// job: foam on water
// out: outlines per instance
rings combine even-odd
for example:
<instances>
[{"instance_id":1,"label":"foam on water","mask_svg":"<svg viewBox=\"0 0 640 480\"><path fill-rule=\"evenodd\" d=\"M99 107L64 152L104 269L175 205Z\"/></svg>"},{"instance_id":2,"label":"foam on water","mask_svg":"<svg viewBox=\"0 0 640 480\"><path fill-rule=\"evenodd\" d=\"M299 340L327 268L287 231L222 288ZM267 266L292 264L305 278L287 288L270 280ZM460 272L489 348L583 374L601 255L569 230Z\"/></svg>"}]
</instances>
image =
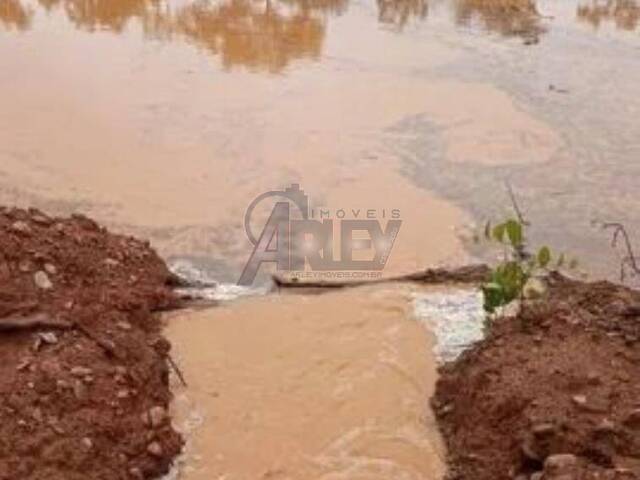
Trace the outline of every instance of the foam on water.
<instances>
[{"instance_id":1,"label":"foam on water","mask_svg":"<svg viewBox=\"0 0 640 480\"><path fill-rule=\"evenodd\" d=\"M443 362L454 360L467 348L484 337L484 324L485 314L483 308L482 293L476 290L466 290L460 289L444 292L415 293L413 300L413 306L414 314L418 320L425 323L428 328L433 331L436 338L436 343L434 350L438 361Z\"/></svg>"},{"instance_id":2,"label":"foam on water","mask_svg":"<svg viewBox=\"0 0 640 480\"><path fill-rule=\"evenodd\" d=\"M178 418L174 426L183 436L186 442L182 452L175 460L171 470L160 480L178 480L182 477L182 473L188 471L191 467L191 465L199 460L198 456L192 452L191 439L195 431L201 427L205 420L204 416L186 393L181 393L175 396L172 408L174 418Z\"/></svg>"},{"instance_id":3,"label":"foam on water","mask_svg":"<svg viewBox=\"0 0 640 480\"><path fill-rule=\"evenodd\" d=\"M215 275L191 260L182 259L173 259L168 262L170 270L175 274L193 283L198 286L177 289L177 293L195 298L204 300L225 301L229 301L237 299L241 297L255 295L261 295L267 292L266 287L245 287L229 282L220 282Z\"/></svg>"}]
</instances>

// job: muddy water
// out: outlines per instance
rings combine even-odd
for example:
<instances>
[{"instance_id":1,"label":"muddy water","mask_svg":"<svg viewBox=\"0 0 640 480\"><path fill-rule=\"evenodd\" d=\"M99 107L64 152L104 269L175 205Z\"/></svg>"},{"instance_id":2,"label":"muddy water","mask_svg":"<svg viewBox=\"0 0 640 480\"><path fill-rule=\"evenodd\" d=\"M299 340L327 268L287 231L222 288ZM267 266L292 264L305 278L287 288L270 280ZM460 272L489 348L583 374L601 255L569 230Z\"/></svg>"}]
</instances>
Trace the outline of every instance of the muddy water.
<instances>
[{"instance_id":1,"label":"muddy water","mask_svg":"<svg viewBox=\"0 0 640 480\"><path fill-rule=\"evenodd\" d=\"M521 9L506 10L482 0L296 1L285 2L157 0L1 0L0 13L0 201L33 205L60 212L83 211L118 229L148 236L165 257L190 257L212 269L217 277L235 281L250 248L240 224L247 202L264 191L299 182L319 206L340 198L341 207L365 206L380 198L369 177L373 174L395 201L409 206L401 237L429 238L434 230L428 218L441 210L428 202L436 196L450 201L477 222L508 210L503 181L510 178L536 226L535 237L576 253L596 273L606 275L615 271L606 238L590 226L592 220L614 219L640 225L635 180L638 176L639 132L638 6L635 1L539 1L534 9L525 1L513 0ZM395 248L393 255L416 255L413 250ZM460 211L448 224L468 221ZM411 266L424 259L408 259Z\"/></svg>"},{"instance_id":2,"label":"muddy water","mask_svg":"<svg viewBox=\"0 0 640 480\"><path fill-rule=\"evenodd\" d=\"M235 282L250 249L242 228L244 209L260 193L300 182L315 206L337 209L400 208L404 222L385 273L407 272L430 264L467 262L458 228L504 214L509 208L503 181L510 178L534 227L533 238L574 253L598 275L614 275L618 270L606 237L591 227L592 220L617 220L639 226L640 86L639 7L634 0L599 2L514 1L520 9L504 9L483 0L300 0L259 2L248 0L0 0L0 202L38 206L54 213L84 212L118 230L145 236L168 259L195 265L215 281ZM171 319L167 330L192 387L177 393L176 411L181 421L193 427L183 478L327 478L382 478L435 479L442 473L441 451L426 401L433 388L435 358L430 334L410 318L415 291L381 288L315 297L258 297ZM445 292L444 308L459 308ZM420 302L427 317L434 308Z\"/></svg>"},{"instance_id":3,"label":"muddy water","mask_svg":"<svg viewBox=\"0 0 640 480\"><path fill-rule=\"evenodd\" d=\"M192 434L184 461L184 478L196 480L224 479L368 479L440 479L444 470L442 449L434 420L425 400L433 393L435 366L430 353L431 337L411 316L409 288L399 287L393 289L357 290L307 297L267 297L170 319L168 332L182 366L192 374L191 383L185 394L190 401L180 401L182 391L177 389L176 422L188 421L195 409L204 421Z\"/></svg>"}]
</instances>

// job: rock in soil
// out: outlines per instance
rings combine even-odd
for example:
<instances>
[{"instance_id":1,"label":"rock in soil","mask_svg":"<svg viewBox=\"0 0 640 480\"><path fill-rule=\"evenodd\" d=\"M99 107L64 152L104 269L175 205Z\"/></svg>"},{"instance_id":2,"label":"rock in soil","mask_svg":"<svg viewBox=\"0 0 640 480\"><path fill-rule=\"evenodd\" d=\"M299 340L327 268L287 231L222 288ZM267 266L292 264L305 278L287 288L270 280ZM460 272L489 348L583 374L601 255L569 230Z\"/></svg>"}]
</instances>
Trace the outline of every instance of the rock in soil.
<instances>
[{"instance_id":1,"label":"rock in soil","mask_svg":"<svg viewBox=\"0 0 640 480\"><path fill-rule=\"evenodd\" d=\"M41 314L67 325L67 329L54 332L36 327L14 331L0 330L0 480L91 480L150 479L166 473L182 446L182 439L167 420L166 409L171 399L165 353L170 344L157 341L162 333L156 312L177 306L177 301L170 288L171 275L164 263L146 243L129 237L111 234L86 217L51 218L35 210L0 208L0 322ZM150 414L155 427L151 439L142 419L143 413ZM118 392L125 389L132 394L118 399ZM34 349L34 335L39 347Z\"/></svg>"},{"instance_id":2,"label":"rock in soil","mask_svg":"<svg viewBox=\"0 0 640 480\"><path fill-rule=\"evenodd\" d=\"M489 327L486 339L441 368L433 405L448 448L451 471L457 480L510 480L516 478L551 480L640 479L640 349L637 343L625 340L640 337L640 315L629 312L640 312L640 292L606 282L584 283L553 274L546 295L532 303L519 317L507 317L494 320Z\"/></svg>"}]
</instances>

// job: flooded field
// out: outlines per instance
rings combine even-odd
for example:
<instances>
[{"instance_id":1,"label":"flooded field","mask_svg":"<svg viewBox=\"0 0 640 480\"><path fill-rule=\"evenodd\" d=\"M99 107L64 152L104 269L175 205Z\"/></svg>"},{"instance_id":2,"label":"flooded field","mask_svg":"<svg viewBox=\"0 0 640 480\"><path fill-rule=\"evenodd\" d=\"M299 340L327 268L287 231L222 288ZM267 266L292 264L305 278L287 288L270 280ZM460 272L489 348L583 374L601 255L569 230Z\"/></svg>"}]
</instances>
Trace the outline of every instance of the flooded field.
<instances>
[{"instance_id":1,"label":"flooded field","mask_svg":"<svg viewBox=\"0 0 640 480\"><path fill-rule=\"evenodd\" d=\"M442 213L442 203L431 204L433 197L453 202L450 225L481 221L511 208L502 182L509 178L535 226L535 237L576 253L597 274L609 274L613 257L603 236L590 226L592 220L616 219L634 226L640 223L636 185L640 136L638 82L638 6L632 1L584 2L513 2L517 8L506 8L503 2L451 0L271 2L20 0L3 0L0 10L0 88L3 110L0 122L0 201L41 206L61 212L83 211L119 229L144 235L167 257L189 256L213 266L218 277L234 281L249 249L241 224L245 206L259 193L297 181L320 204L368 208L383 187L402 208L406 219L399 241L406 241L408 249L395 248L393 256L409 255L408 268L425 262L414 246L435 234L429 219Z\"/></svg>"},{"instance_id":2,"label":"flooded field","mask_svg":"<svg viewBox=\"0 0 640 480\"><path fill-rule=\"evenodd\" d=\"M430 265L467 263L471 258L468 231L511 212L505 181L511 182L532 226L533 239L574 254L592 276L616 277L618 257L593 221L624 221L640 245L640 121L640 5L633 0L377 0L0 0L0 203L39 207L56 214L85 213L114 229L146 238L176 268L224 285L211 295L226 302L244 292L233 287L251 250L242 224L246 207L257 195L299 182L315 206L332 209L400 209L403 223L384 274L410 272ZM406 288L380 287L324 296L263 297L259 284L247 299L169 319L167 331L192 387L177 393L177 422L198 425L189 437L190 448L181 473L185 479L440 479L443 455L427 404L435 377L434 337L413 317L420 316L439 339L457 335L428 317L457 308L464 319L476 315L470 293L417 296ZM478 338L475 326L464 338Z\"/></svg>"}]
</instances>

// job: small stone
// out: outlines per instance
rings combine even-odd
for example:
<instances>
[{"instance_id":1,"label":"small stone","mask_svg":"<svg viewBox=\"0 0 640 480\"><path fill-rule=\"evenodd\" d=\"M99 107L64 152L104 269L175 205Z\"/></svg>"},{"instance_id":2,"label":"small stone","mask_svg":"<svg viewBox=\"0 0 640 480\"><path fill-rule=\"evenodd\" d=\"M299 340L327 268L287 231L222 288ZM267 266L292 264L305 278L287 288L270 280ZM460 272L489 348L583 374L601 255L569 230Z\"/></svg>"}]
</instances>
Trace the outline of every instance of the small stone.
<instances>
[{"instance_id":1,"label":"small stone","mask_svg":"<svg viewBox=\"0 0 640 480\"><path fill-rule=\"evenodd\" d=\"M16 368L17 371L22 371L29 367L31 363L30 359L25 359L21 361Z\"/></svg>"},{"instance_id":2,"label":"small stone","mask_svg":"<svg viewBox=\"0 0 640 480\"><path fill-rule=\"evenodd\" d=\"M75 377L85 377L92 374L94 372L89 368L80 366L76 366L71 369L70 373Z\"/></svg>"},{"instance_id":3,"label":"small stone","mask_svg":"<svg viewBox=\"0 0 640 480\"><path fill-rule=\"evenodd\" d=\"M536 450L534 443L530 439L526 439L521 446L521 451L524 457L535 462L540 462L543 458Z\"/></svg>"},{"instance_id":4,"label":"small stone","mask_svg":"<svg viewBox=\"0 0 640 480\"><path fill-rule=\"evenodd\" d=\"M50 225L52 222L50 218L43 214L38 214L32 215L31 219L34 222L41 225Z\"/></svg>"},{"instance_id":5,"label":"small stone","mask_svg":"<svg viewBox=\"0 0 640 480\"><path fill-rule=\"evenodd\" d=\"M543 476L543 473L541 472L536 472L531 475L530 480L542 480Z\"/></svg>"},{"instance_id":6,"label":"small stone","mask_svg":"<svg viewBox=\"0 0 640 480\"><path fill-rule=\"evenodd\" d=\"M570 473L578 465L578 460L576 456L571 454L558 454L547 457L544 464L545 472L552 476L556 476Z\"/></svg>"},{"instance_id":7,"label":"small stone","mask_svg":"<svg viewBox=\"0 0 640 480\"><path fill-rule=\"evenodd\" d=\"M44 332L39 334L40 339L41 338L43 342L49 344L49 345L53 345L58 343L58 338L56 334L52 332Z\"/></svg>"},{"instance_id":8,"label":"small stone","mask_svg":"<svg viewBox=\"0 0 640 480\"><path fill-rule=\"evenodd\" d=\"M581 406L585 406L587 402L587 399L585 395L576 395L572 397L572 400L576 405Z\"/></svg>"},{"instance_id":9,"label":"small stone","mask_svg":"<svg viewBox=\"0 0 640 480\"><path fill-rule=\"evenodd\" d=\"M605 418L596 426L595 430L599 433L611 433L615 432L615 424L610 420L609 419Z\"/></svg>"},{"instance_id":10,"label":"small stone","mask_svg":"<svg viewBox=\"0 0 640 480\"><path fill-rule=\"evenodd\" d=\"M31 232L31 228L26 222L22 221L17 221L12 224L11 228L16 232L24 234L27 234Z\"/></svg>"},{"instance_id":11,"label":"small stone","mask_svg":"<svg viewBox=\"0 0 640 480\"><path fill-rule=\"evenodd\" d=\"M44 290L52 289L53 285L47 274L43 271L39 271L34 274L34 281L37 287Z\"/></svg>"},{"instance_id":12,"label":"small stone","mask_svg":"<svg viewBox=\"0 0 640 480\"><path fill-rule=\"evenodd\" d=\"M148 453L156 457L162 457L163 453L163 449L159 442L155 441L149 444L147 448Z\"/></svg>"},{"instance_id":13,"label":"small stone","mask_svg":"<svg viewBox=\"0 0 640 480\"><path fill-rule=\"evenodd\" d=\"M42 412L40 408L37 407L33 410L32 415L33 419L38 422L42 422L43 418Z\"/></svg>"},{"instance_id":14,"label":"small stone","mask_svg":"<svg viewBox=\"0 0 640 480\"><path fill-rule=\"evenodd\" d=\"M45 271L50 274L53 275L54 275L57 273L57 269L54 265L50 263L46 263L44 266Z\"/></svg>"},{"instance_id":15,"label":"small stone","mask_svg":"<svg viewBox=\"0 0 640 480\"><path fill-rule=\"evenodd\" d=\"M92 439L88 437L84 437L81 441L82 444L85 449L88 450L92 449L93 445Z\"/></svg>"},{"instance_id":16,"label":"small stone","mask_svg":"<svg viewBox=\"0 0 640 480\"><path fill-rule=\"evenodd\" d=\"M65 390L71 388L71 386L68 381L62 380L57 380L56 383L56 385L59 390Z\"/></svg>"},{"instance_id":17,"label":"small stone","mask_svg":"<svg viewBox=\"0 0 640 480\"><path fill-rule=\"evenodd\" d=\"M112 267L118 266L121 263L116 260L111 258L108 258L104 260L105 265Z\"/></svg>"},{"instance_id":18,"label":"small stone","mask_svg":"<svg viewBox=\"0 0 640 480\"><path fill-rule=\"evenodd\" d=\"M539 437L543 437L548 436L554 433L556 429L554 425L550 423L541 423L533 426L532 428L532 432L535 436Z\"/></svg>"},{"instance_id":19,"label":"small stone","mask_svg":"<svg viewBox=\"0 0 640 480\"><path fill-rule=\"evenodd\" d=\"M90 384L94 383L94 377L90 375L88 375L84 377L83 380L85 383Z\"/></svg>"},{"instance_id":20,"label":"small stone","mask_svg":"<svg viewBox=\"0 0 640 480\"><path fill-rule=\"evenodd\" d=\"M134 468L129 469L129 475L135 480L144 480L144 476L142 472L139 468L134 467Z\"/></svg>"},{"instance_id":21,"label":"small stone","mask_svg":"<svg viewBox=\"0 0 640 480\"><path fill-rule=\"evenodd\" d=\"M445 404L439 411L439 413L444 416L449 414L454 411L454 406L451 404Z\"/></svg>"},{"instance_id":22,"label":"small stone","mask_svg":"<svg viewBox=\"0 0 640 480\"><path fill-rule=\"evenodd\" d=\"M124 331L128 331L132 329L132 325L128 322L124 321L121 321L117 323L117 327L122 330Z\"/></svg>"},{"instance_id":23,"label":"small stone","mask_svg":"<svg viewBox=\"0 0 640 480\"><path fill-rule=\"evenodd\" d=\"M117 392L117 398L122 399L124 399L129 398L130 394L129 390L123 389Z\"/></svg>"},{"instance_id":24,"label":"small stone","mask_svg":"<svg viewBox=\"0 0 640 480\"><path fill-rule=\"evenodd\" d=\"M167 415L166 410L161 406L156 406L149 409L148 414L150 421L152 427L156 428L162 425L166 421Z\"/></svg>"},{"instance_id":25,"label":"small stone","mask_svg":"<svg viewBox=\"0 0 640 480\"><path fill-rule=\"evenodd\" d=\"M77 379L76 379L73 384L73 389L75 397L80 401L85 401L88 395L88 391L87 388L83 382Z\"/></svg>"}]
</instances>

